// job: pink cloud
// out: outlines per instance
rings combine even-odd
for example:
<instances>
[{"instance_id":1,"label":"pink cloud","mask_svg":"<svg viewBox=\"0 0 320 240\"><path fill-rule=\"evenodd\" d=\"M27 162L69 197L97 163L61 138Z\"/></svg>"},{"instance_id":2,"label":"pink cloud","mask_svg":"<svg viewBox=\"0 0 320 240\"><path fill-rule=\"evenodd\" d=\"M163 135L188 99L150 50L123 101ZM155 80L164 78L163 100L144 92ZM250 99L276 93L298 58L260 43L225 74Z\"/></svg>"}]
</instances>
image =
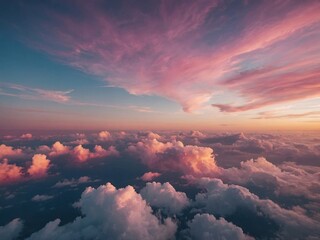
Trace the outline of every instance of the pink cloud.
<instances>
[{"instance_id":1,"label":"pink cloud","mask_svg":"<svg viewBox=\"0 0 320 240\"><path fill-rule=\"evenodd\" d=\"M21 179L23 175L22 174L22 167L20 167L15 164L8 164L8 160L7 159L3 159L5 160L1 163L0 164L0 185L8 183L17 181Z\"/></svg>"},{"instance_id":2,"label":"pink cloud","mask_svg":"<svg viewBox=\"0 0 320 240\"><path fill-rule=\"evenodd\" d=\"M33 137L31 133L25 133L27 134L22 134L20 137L20 138L25 139L31 139Z\"/></svg>"},{"instance_id":3,"label":"pink cloud","mask_svg":"<svg viewBox=\"0 0 320 240\"><path fill-rule=\"evenodd\" d=\"M67 64L105 79L109 85L123 88L133 94L159 95L180 103L185 111L192 111L206 105L217 89L230 92L241 99L240 103L216 102L212 105L225 112L244 111L277 103L315 97L319 96L319 44L320 4L316 1L301 2L289 1L261 1L257 3L249 2L237 5L238 12L231 16L228 11L236 7L229 3L214 0L173 2L163 0L156 3L153 10L149 12L137 5L129 5L125 2L121 6L121 14L109 14L102 4L94 2L73 6L74 11L82 15L81 21L72 14L65 14L46 9L41 9L50 20L44 21L38 28L42 40L30 40L30 44L56 57Z\"/></svg>"},{"instance_id":4,"label":"pink cloud","mask_svg":"<svg viewBox=\"0 0 320 240\"><path fill-rule=\"evenodd\" d=\"M102 131L98 133L98 137L100 141L106 141L111 139L111 134L107 131Z\"/></svg>"},{"instance_id":5,"label":"pink cloud","mask_svg":"<svg viewBox=\"0 0 320 240\"><path fill-rule=\"evenodd\" d=\"M172 142L165 142L167 143L160 142L156 139L149 139L147 138L135 144L129 146L128 149L129 152L139 157L143 163L147 165L151 169L162 171L175 171L179 172L183 174L188 174L196 176L212 176L218 174L219 170L216 164L213 154L213 149L206 147L201 147L190 145L185 146L182 142L173 140Z\"/></svg>"},{"instance_id":6,"label":"pink cloud","mask_svg":"<svg viewBox=\"0 0 320 240\"><path fill-rule=\"evenodd\" d=\"M5 157L14 157L22 155L22 150L20 149L13 149L13 147L9 146L4 145L6 144L1 144L0 147L0 159L4 158Z\"/></svg>"},{"instance_id":7,"label":"pink cloud","mask_svg":"<svg viewBox=\"0 0 320 240\"><path fill-rule=\"evenodd\" d=\"M28 172L32 177L37 177L35 178L42 177L43 177L47 175L47 172L50 166L50 161L51 160L47 159L47 156L43 154L35 154L32 159L32 165L29 167Z\"/></svg>"},{"instance_id":8,"label":"pink cloud","mask_svg":"<svg viewBox=\"0 0 320 240\"><path fill-rule=\"evenodd\" d=\"M141 179L144 181L151 181L156 178L160 176L161 176L161 174L157 172L147 172L145 173L141 176Z\"/></svg>"},{"instance_id":9,"label":"pink cloud","mask_svg":"<svg viewBox=\"0 0 320 240\"><path fill-rule=\"evenodd\" d=\"M110 146L107 150L103 148L99 145L96 145L93 152L90 152L90 150L85 148L81 145L77 145L71 152L72 156L77 160L80 162L84 162L88 160L89 159L95 158L99 158L111 156L119 156L119 153L114 146Z\"/></svg>"},{"instance_id":10,"label":"pink cloud","mask_svg":"<svg viewBox=\"0 0 320 240\"><path fill-rule=\"evenodd\" d=\"M59 141L58 141L56 142L52 145L52 146L51 150L49 154L49 156L56 156L65 154L69 153L70 150L69 147L65 146Z\"/></svg>"}]
</instances>

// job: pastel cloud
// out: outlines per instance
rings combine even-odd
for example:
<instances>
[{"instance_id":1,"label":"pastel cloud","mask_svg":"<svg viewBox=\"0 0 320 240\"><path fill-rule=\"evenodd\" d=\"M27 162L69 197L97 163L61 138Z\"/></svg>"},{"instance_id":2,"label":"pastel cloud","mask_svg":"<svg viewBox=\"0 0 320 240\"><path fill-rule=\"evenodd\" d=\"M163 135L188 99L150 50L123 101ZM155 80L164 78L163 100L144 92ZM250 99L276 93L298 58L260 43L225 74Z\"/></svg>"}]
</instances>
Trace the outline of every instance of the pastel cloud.
<instances>
[{"instance_id":1,"label":"pastel cloud","mask_svg":"<svg viewBox=\"0 0 320 240\"><path fill-rule=\"evenodd\" d=\"M8 160L7 159L3 159L5 160L1 163L0 164L0 185L8 183L13 182L20 180L23 176L22 171L22 167L20 167L15 164L8 164Z\"/></svg>"},{"instance_id":2,"label":"pastel cloud","mask_svg":"<svg viewBox=\"0 0 320 240\"><path fill-rule=\"evenodd\" d=\"M68 180L70 179L65 179L56 183L53 187L58 188L69 186L70 187L76 187L80 184L82 184L92 182L92 181L89 176L84 176L82 177L81 177L77 179L72 178L72 179Z\"/></svg>"},{"instance_id":3,"label":"pastel cloud","mask_svg":"<svg viewBox=\"0 0 320 240\"><path fill-rule=\"evenodd\" d=\"M13 149L13 147L9 146L4 145L6 144L1 144L0 147L0 159L4 158L5 157L11 157L20 156L22 154L22 150L20 149Z\"/></svg>"},{"instance_id":4,"label":"pastel cloud","mask_svg":"<svg viewBox=\"0 0 320 240\"><path fill-rule=\"evenodd\" d=\"M50 151L49 156L56 156L66 154L70 151L69 147L65 146L59 141L56 142L52 145L51 152Z\"/></svg>"},{"instance_id":5,"label":"pastel cloud","mask_svg":"<svg viewBox=\"0 0 320 240\"><path fill-rule=\"evenodd\" d=\"M169 183L167 182L163 184L155 182L151 182L153 183L147 183L145 187L140 191L141 196L152 206L160 208L163 208L167 213L176 214L180 212L186 207L190 204L189 200L185 193L176 191L174 187Z\"/></svg>"},{"instance_id":6,"label":"pastel cloud","mask_svg":"<svg viewBox=\"0 0 320 240\"><path fill-rule=\"evenodd\" d=\"M34 198L33 196L31 200L35 202L41 202L49 200L53 198L53 196L47 195L40 195L38 194L34 196Z\"/></svg>"},{"instance_id":7,"label":"pastel cloud","mask_svg":"<svg viewBox=\"0 0 320 240\"><path fill-rule=\"evenodd\" d=\"M146 138L139 142L128 147L128 152L134 154L140 158L143 163L147 165L151 169L162 171L175 171L184 174L188 175L188 174L196 176L212 176L218 173L219 169L216 165L212 149L205 147L201 147L190 145L185 146L182 142L173 140L172 142L168 142L166 143L160 142L156 139L152 139Z\"/></svg>"},{"instance_id":8,"label":"pastel cloud","mask_svg":"<svg viewBox=\"0 0 320 240\"><path fill-rule=\"evenodd\" d=\"M71 98L69 95L72 91L73 90L65 91L59 91L43 89L38 88L34 88L22 85L17 84L5 83L1 83L0 86L0 95L2 95L14 97L18 97L22 99L35 100L51 101L60 103L64 103L68 102Z\"/></svg>"},{"instance_id":9,"label":"pastel cloud","mask_svg":"<svg viewBox=\"0 0 320 240\"><path fill-rule=\"evenodd\" d=\"M90 150L85 148L81 145L77 145L72 151L72 153L71 153L74 158L80 162L83 162L93 158L101 158L111 156L119 156L119 153L114 146L110 146L107 150L103 148L99 145L96 145L93 152L90 152Z\"/></svg>"},{"instance_id":10,"label":"pastel cloud","mask_svg":"<svg viewBox=\"0 0 320 240\"><path fill-rule=\"evenodd\" d=\"M144 181L150 181L160 176L161 176L161 174L157 172L147 172L143 174L140 178Z\"/></svg>"},{"instance_id":11,"label":"pastel cloud","mask_svg":"<svg viewBox=\"0 0 320 240\"><path fill-rule=\"evenodd\" d=\"M216 219L213 215L209 214L197 214L188 224L191 237L195 240L209 240L213 239L236 240L248 240L253 238L244 234L241 228L231 223L226 221L224 218Z\"/></svg>"},{"instance_id":12,"label":"pastel cloud","mask_svg":"<svg viewBox=\"0 0 320 240\"><path fill-rule=\"evenodd\" d=\"M320 5L318 1L299 2L294 0L282 2L272 1L261 1L257 3L251 1L235 2L224 2L212 0L196 1L161 1L153 2L153 7L147 8L148 2L133 5L123 1L117 11L111 11L108 4L89 2L85 4L72 4L72 15L46 8L41 9L48 20L42 21L37 30L36 38L29 41L31 45L56 57L67 64L105 79L109 85L123 88L133 94L159 95L180 103L185 111L193 111L208 103L212 96L219 91L232 92L233 96L230 103L216 101L213 105L226 112L243 111L262 107L272 104L308 98L319 97L319 44L319 29L320 19L319 15ZM77 13L82 15L81 21L76 17ZM232 11L236 8L237 12Z\"/></svg>"},{"instance_id":13,"label":"pastel cloud","mask_svg":"<svg viewBox=\"0 0 320 240\"><path fill-rule=\"evenodd\" d=\"M274 202L268 199L261 199L256 195L252 193L246 188L236 185L229 185L225 184L219 179L202 178L199 182L201 186L206 188L207 192L197 194L196 199L197 204L202 205L208 213L218 214L221 216L231 216L239 208L245 208L258 214L261 212L276 222L281 228L279 234L283 237L288 238L292 237L297 238L315 237L320 233L318 227L318 222L300 211L295 209L284 209Z\"/></svg>"},{"instance_id":14,"label":"pastel cloud","mask_svg":"<svg viewBox=\"0 0 320 240\"><path fill-rule=\"evenodd\" d=\"M104 141L110 140L111 138L111 134L107 131L102 131L98 133L98 136L99 140Z\"/></svg>"},{"instance_id":15,"label":"pastel cloud","mask_svg":"<svg viewBox=\"0 0 320 240\"><path fill-rule=\"evenodd\" d=\"M18 218L17 218L15 219L14 219L4 226L0 226L0 235L2 240L11 240L16 239L19 235L23 227L23 225L22 221Z\"/></svg>"},{"instance_id":16,"label":"pastel cloud","mask_svg":"<svg viewBox=\"0 0 320 240\"><path fill-rule=\"evenodd\" d=\"M62 240L79 239L157 239L161 240L166 239L174 239L174 235L177 227L170 218L164 219L163 224L152 214L152 210L142 198L140 194L136 193L133 187L129 186L117 190L112 184L108 183L106 185L102 185L96 189L89 187L83 192L79 203L83 216L77 218L71 223L59 227L60 219L48 223L44 228L30 236L29 240L38 239L60 239Z\"/></svg>"},{"instance_id":17,"label":"pastel cloud","mask_svg":"<svg viewBox=\"0 0 320 240\"><path fill-rule=\"evenodd\" d=\"M35 178L42 177L43 177L47 175L47 172L50 166L50 161L51 160L47 159L47 156L43 154L35 154L32 159L32 165L29 167L28 172L32 177L37 177Z\"/></svg>"},{"instance_id":18,"label":"pastel cloud","mask_svg":"<svg viewBox=\"0 0 320 240\"><path fill-rule=\"evenodd\" d=\"M246 161L240 163L240 168L235 168L235 167L222 170L222 178L230 182L243 185L249 183L259 186L264 185L264 186L268 185L268 189L273 188L275 194L279 195L295 197L302 197L311 200L316 200L320 198L320 193L314 189L320 189L319 176L318 172L320 169L319 167L314 166L314 171L311 171L303 167L293 163L284 163L277 166L268 161L264 158L261 157L254 160L253 159Z\"/></svg>"},{"instance_id":19,"label":"pastel cloud","mask_svg":"<svg viewBox=\"0 0 320 240\"><path fill-rule=\"evenodd\" d=\"M33 137L31 133L25 133L27 134L23 134L19 137L22 139L31 139Z\"/></svg>"}]
</instances>

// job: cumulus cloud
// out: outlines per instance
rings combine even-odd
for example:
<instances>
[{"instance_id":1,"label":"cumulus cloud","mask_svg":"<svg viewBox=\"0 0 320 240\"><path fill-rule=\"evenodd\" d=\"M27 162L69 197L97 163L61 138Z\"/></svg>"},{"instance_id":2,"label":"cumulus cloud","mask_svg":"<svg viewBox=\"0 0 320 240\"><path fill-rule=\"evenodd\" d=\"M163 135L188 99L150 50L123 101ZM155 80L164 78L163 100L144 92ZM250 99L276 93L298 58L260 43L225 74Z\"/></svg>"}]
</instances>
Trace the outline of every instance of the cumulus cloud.
<instances>
[{"instance_id":1,"label":"cumulus cloud","mask_svg":"<svg viewBox=\"0 0 320 240\"><path fill-rule=\"evenodd\" d=\"M177 228L176 224L169 218L163 220L163 223L152 214L152 210L142 198L140 194L136 193L133 187L129 186L117 190L112 184L108 183L96 189L89 187L84 191L79 202L82 213L84 217L78 217L74 222L61 226L59 219L48 223L44 228L30 236L29 240L42 239L52 240L55 239L67 240L86 239L144 239L157 239L161 240L168 239L173 239Z\"/></svg>"},{"instance_id":2,"label":"cumulus cloud","mask_svg":"<svg viewBox=\"0 0 320 240\"><path fill-rule=\"evenodd\" d=\"M160 171L175 171L179 172L183 174L188 174L198 176L210 176L214 175L218 171L213 154L213 150L211 148L194 146L190 145L185 146L182 142L173 140L174 141L165 143L161 142L156 139L150 139L148 138L141 141L128 147L128 151L133 154L137 155L142 161L145 164L150 168Z\"/></svg>"},{"instance_id":3,"label":"cumulus cloud","mask_svg":"<svg viewBox=\"0 0 320 240\"><path fill-rule=\"evenodd\" d=\"M250 183L263 188L271 187L276 195L293 196L306 198L310 200L316 200L320 198L319 167L314 166L313 169L308 168L289 162L281 164L277 166L268 161L265 158L261 157L254 160L253 159L246 161L240 163L240 168L235 168L235 167L222 170L222 177L227 181L243 185Z\"/></svg>"},{"instance_id":4,"label":"cumulus cloud","mask_svg":"<svg viewBox=\"0 0 320 240\"><path fill-rule=\"evenodd\" d=\"M49 200L53 198L53 196L47 195L40 195L38 194L34 196L34 198L33 196L31 200L35 202L40 202Z\"/></svg>"},{"instance_id":5,"label":"cumulus cloud","mask_svg":"<svg viewBox=\"0 0 320 240\"><path fill-rule=\"evenodd\" d=\"M27 134L23 134L19 137L22 139L31 139L33 137L31 133L25 133Z\"/></svg>"},{"instance_id":6,"label":"cumulus cloud","mask_svg":"<svg viewBox=\"0 0 320 240\"><path fill-rule=\"evenodd\" d=\"M205 193L199 193L196 197L196 202L204 207L209 213L218 214L222 216L228 216L233 214L239 207L247 209L254 212L258 215L262 213L274 220L281 228L279 235L280 236L288 238L300 238L313 237L319 235L318 222L301 213L301 211L296 212L294 209L286 209L279 206L279 205L268 199L261 199L246 188L236 185L229 185L225 184L219 179L202 178L200 181L200 185L204 187L208 191Z\"/></svg>"},{"instance_id":7,"label":"cumulus cloud","mask_svg":"<svg viewBox=\"0 0 320 240\"><path fill-rule=\"evenodd\" d=\"M1 164L0 162L0 185L3 184L17 181L21 179L23 175L22 174L22 167L20 167L15 164L8 164L8 160L6 159L5 158Z\"/></svg>"},{"instance_id":8,"label":"cumulus cloud","mask_svg":"<svg viewBox=\"0 0 320 240\"><path fill-rule=\"evenodd\" d=\"M144 181L151 181L156 178L160 176L161 176L161 174L157 172L147 172L143 174L140 178L141 179Z\"/></svg>"},{"instance_id":9,"label":"cumulus cloud","mask_svg":"<svg viewBox=\"0 0 320 240\"><path fill-rule=\"evenodd\" d=\"M51 150L49 154L49 156L56 156L65 154L69 153L70 150L69 147L63 145L60 141L56 141L52 146Z\"/></svg>"},{"instance_id":10,"label":"cumulus cloud","mask_svg":"<svg viewBox=\"0 0 320 240\"><path fill-rule=\"evenodd\" d=\"M152 206L160 208L162 208L167 212L172 214L176 214L180 212L186 207L190 204L190 202L188 198L184 192L180 192L176 191L174 187L169 183L167 182L163 184L155 182L151 182L153 183L147 183L145 187L140 191L141 196Z\"/></svg>"},{"instance_id":11,"label":"cumulus cloud","mask_svg":"<svg viewBox=\"0 0 320 240\"><path fill-rule=\"evenodd\" d=\"M69 186L71 187L75 187L79 185L80 184L88 183L94 181L90 179L91 178L87 176L83 176L77 179L72 178L72 179L68 180L70 179L65 179L56 183L53 187L58 188Z\"/></svg>"},{"instance_id":12,"label":"cumulus cloud","mask_svg":"<svg viewBox=\"0 0 320 240\"><path fill-rule=\"evenodd\" d=\"M72 153L71 153L74 158L80 162L84 162L92 158L99 158L111 156L118 156L119 154L119 153L114 146L110 146L107 150L103 148L99 145L96 145L93 152L90 152L90 150L85 148L81 145L77 145L72 151Z\"/></svg>"},{"instance_id":13,"label":"cumulus cloud","mask_svg":"<svg viewBox=\"0 0 320 240\"><path fill-rule=\"evenodd\" d=\"M235 240L248 240L253 238L244 234L241 228L227 221L223 218L217 219L212 215L208 214L197 214L188 224L191 237L195 240L210 240L214 239Z\"/></svg>"},{"instance_id":14,"label":"cumulus cloud","mask_svg":"<svg viewBox=\"0 0 320 240\"><path fill-rule=\"evenodd\" d=\"M6 225L4 226L0 226L0 235L2 240L12 240L16 239L19 235L23 227L23 225L22 221L18 218L14 219Z\"/></svg>"},{"instance_id":15,"label":"cumulus cloud","mask_svg":"<svg viewBox=\"0 0 320 240\"><path fill-rule=\"evenodd\" d=\"M43 177L47 175L47 172L50 166L50 161L51 160L47 159L47 156L43 154L35 154L32 159L32 164L28 170L28 173L33 177Z\"/></svg>"},{"instance_id":16,"label":"cumulus cloud","mask_svg":"<svg viewBox=\"0 0 320 240\"><path fill-rule=\"evenodd\" d=\"M111 140L111 134L107 131L102 131L98 133L98 137L100 141L106 141Z\"/></svg>"},{"instance_id":17,"label":"cumulus cloud","mask_svg":"<svg viewBox=\"0 0 320 240\"><path fill-rule=\"evenodd\" d=\"M9 146L4 145L6 144L1 144L0 147L0 159L4 158L5 157L11 157L20 156L22 154L22 150L20 149L13 149L13 147Z\"/></svg>"}]
</instances>

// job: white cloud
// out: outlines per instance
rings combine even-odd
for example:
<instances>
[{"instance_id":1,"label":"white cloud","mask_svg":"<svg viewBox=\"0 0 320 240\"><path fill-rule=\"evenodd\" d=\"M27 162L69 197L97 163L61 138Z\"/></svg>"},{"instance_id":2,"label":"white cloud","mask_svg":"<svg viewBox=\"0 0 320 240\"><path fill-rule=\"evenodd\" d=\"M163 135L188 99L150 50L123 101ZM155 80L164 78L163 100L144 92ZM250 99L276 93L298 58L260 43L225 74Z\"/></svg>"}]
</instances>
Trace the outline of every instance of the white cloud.
<instances>
[{"instance_id":1,"label":"white cloud","mask_svg":"<svg viewBox=\"0 0 320 240\"><path fill-rule=\"evenodd\" d=\"M96 189L89 187L84 191L79 202L84 217L79 217L73 222L59 227L60 220L58 219L47 224L44 228L37 232L32 234L29 240L33 240L44 239L49 240L58 239L62 240L93 239L105 239L109 240L118 239L130 240L139 239L149 240L153 239L158 240L173 239L177 228L176 224L172 222L172 220L168 218L161 223L157 217L152 214L152 210L142 198L140 194L136 193L133 187L129 186L117 190L112 184L108 183Z\"/></svg>"},{"instance_id":2,"label":"white cloud","mask_svg":"<svg viewBox=\"0 0 320 240\"><path fill-rule=\"evenodd\" d=\"M208 214L197 214L192 221L188 223L190 234L193 240L210 240L214 239L233 240L248 240L253 238L248 236L243 233L242 229L235 225L227 221L223 218L217 219L212 215Z\"/></svg>"},{"instance_id":3,"label":"white cloud","mask_svg":"<svg viewBox=\"0 0 320 240\"><path fill-rule=\"evenodd\" d=\"M190 204L189 200L185 193L176 191L173 186L169 183L167 182L163 184L154 182L150 183L147 183L145 187L140 191L141 196L152 206L165 209L168 213L170 213L175 214L180 212L186 207Z\"/></svg>"},{"instance_id":4,"label":"white cloud","mask_svg":"<svg viewBox=\"0 0 320 240\"><path fill-rule=\"evenodd\" d=\"M12 240L17 238L23 227L23 225L22 221L18 218L17 218L13 220L6 225L4 226L0 226L0 236L1 240Z\"/></svg>"},{"instance_id":5,"label":"white cloud","mask_svg":"<svg viewBox=\"0 0 320 240\"><path fill-rule=\"evenodd\" d=\"M301 213L301 211L297 212L292 209L286 209L279 206L279 205L268 199L261 199L246 188L236 185L229 185L225 184L219 179L202 178L199 182L201 186L205 188L208 192L197 194L196 199L197 204L204 206L204 209L210 213L217 214L224 216L233 214L237 208L242 207L246 208L258 214L261 212L275 221L282 228L280 233L282 236L291 237L304 238L307 236L314 236L320 234L320 230L318 228L319 223L316 221Z\"/></svg>"}]
</instances>

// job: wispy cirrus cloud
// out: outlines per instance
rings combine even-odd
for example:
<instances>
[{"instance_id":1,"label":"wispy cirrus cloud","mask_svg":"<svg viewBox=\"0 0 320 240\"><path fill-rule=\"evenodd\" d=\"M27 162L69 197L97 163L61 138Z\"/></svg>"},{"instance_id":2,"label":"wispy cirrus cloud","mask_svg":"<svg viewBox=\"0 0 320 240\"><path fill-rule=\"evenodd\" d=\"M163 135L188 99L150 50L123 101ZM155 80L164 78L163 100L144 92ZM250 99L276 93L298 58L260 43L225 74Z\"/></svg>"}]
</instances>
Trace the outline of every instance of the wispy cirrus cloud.
<instances>
[{"instance_id":1,"label":"wispy cirrus cloud","mask_svg":"<svg viewBox=\"0 0 320 240\"><path fill-rule=\"evenodd\" d=\"M18 97L22 99L35 100L43 100L56 102L63 103L70 101L71 97L69 94L74 90L61 91L53 90L49 90L37 88L34 88L18 84L4 83L0 83L0 95L10 96L14 97Z\"/></svg>"},{"instance_id":2,"label":"wispy cirrus cloud","mask_svg":"<svg viewBox=\"0 0 320 240\"><path fill-rule=\"evenodd\" d=\"M197 1L164 1L150 3L143 1L134 5L123 1L116 10L110 11L111 7L100 2L89 2L82 4L65 5L66 12L54 10L45 5L41 5L42 12L46 14L45 20L37 24L38 29L33 39L27 39L28 44L53 56L63 62L86 72L100 76L107 81L109 85L123 88L133 94L159 95L180 103L185 111L190 112L207 104L215 92L222 90L231 93L233 97L226 102L223 98L214 101L213 106L225 112L245 111L273 104L315 97L319 96L320 52L319 42L320 38L320 5L318 1L309 1L305 3L297 1L251 1L230 3L211 0ZM77 17L81 14L81 20Z\"/></svg>"}]
</instances>

